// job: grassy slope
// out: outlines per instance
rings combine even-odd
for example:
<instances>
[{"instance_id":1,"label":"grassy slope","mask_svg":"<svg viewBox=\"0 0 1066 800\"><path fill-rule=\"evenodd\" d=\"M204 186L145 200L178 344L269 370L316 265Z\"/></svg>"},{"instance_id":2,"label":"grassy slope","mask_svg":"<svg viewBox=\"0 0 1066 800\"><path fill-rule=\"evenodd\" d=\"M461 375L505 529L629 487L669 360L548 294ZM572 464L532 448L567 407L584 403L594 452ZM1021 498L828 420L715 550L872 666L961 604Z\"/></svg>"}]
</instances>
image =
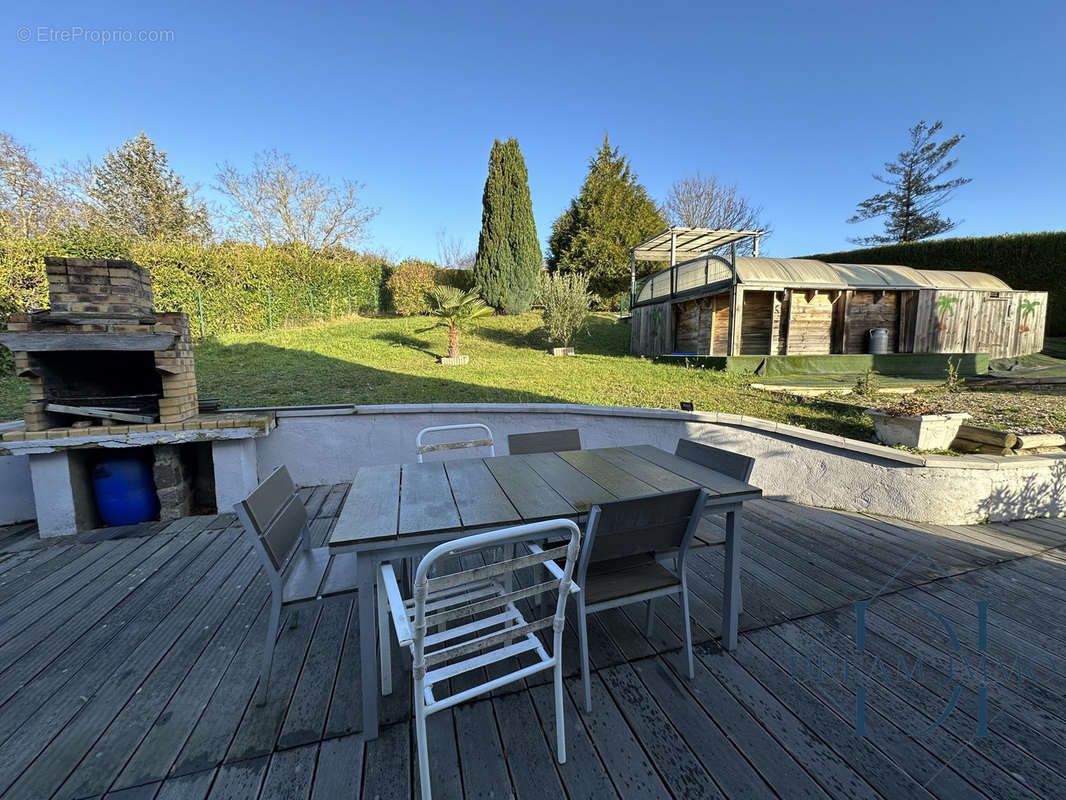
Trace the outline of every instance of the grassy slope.
<instances>
[{"instance_id":1,"label":"grassy slope","mask_svg":"<svg viewBox=\"0 0 1066 800\"><path fill-rule=\"evenodd\" d=\"M463 336L462 351L472 359L468 367L443 367L436 362L446 347L443 329L424 330L431 323L425 318L358 318L254 334L232 335L198 345L196 352L200 396L220 398L225 407L341 403L510 402L559 402L675 408L681 400L692 400L698 409L744 414L859 438L869 438L873 430L859 408L830 400L802 399L747 388L751 377L662 365L627 356L629 327L606 315L592 317L588 331L574 343L580 355L572 358L549 357L538 314L490 318ZM12 377L0 378L0 420L18 418L26 398L25 385ZM1022 399L1014 392L1011 405Z\"/></svg>"},{"instance_id":2,"label":"grassy slope","mask_svg":"<svg viewBox=\"0 0 1066 800\"><path fill-rule=\"evenodd\" d=\"M592 317L588 330L574 344L580 354L572 358L549 357L538 314L489 318L462 337L462 351L472 359L467 367L443 367L436 362L446 348L443 329L426 330L428 319L362 319L248 335L231 336L199 346L196 354L201 396L219 396L225 405L278 405L322 403L521 402L558 402L676 408L681 400L694 400L697 409L746 414L857 436L868 436L870 429L862 415L850 413L840 417L838 408L823 403L799 401L748 389L744 377L656 364L627 356L629 327L606 315Z\"/></svg>"}]
</instances>

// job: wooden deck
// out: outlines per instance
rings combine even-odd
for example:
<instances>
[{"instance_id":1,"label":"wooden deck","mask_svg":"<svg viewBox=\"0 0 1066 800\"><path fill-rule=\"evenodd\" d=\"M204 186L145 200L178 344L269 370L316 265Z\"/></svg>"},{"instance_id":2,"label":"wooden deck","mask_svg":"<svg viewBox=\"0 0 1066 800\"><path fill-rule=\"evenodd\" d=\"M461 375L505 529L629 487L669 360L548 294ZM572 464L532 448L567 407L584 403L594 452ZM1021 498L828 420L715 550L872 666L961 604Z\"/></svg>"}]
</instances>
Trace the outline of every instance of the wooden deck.
<instances>
[{"instance_id":1,"label":"wooden deck","mask_svg":"<svg viewBox=\"0 0 1066 800\"><path fill-rule=\"evenodd\" d=\"M714 642L720 620L721 553L714 547L696 557L691 580L697 641L697 678L689 682L678 667L678 605L662 603L654 637L644 637L642 608L605 612L590 619L594 712L578 712L580 684L571 678L567 716L569 761L554 763L550 685L529 685L432 717L434 797L966 797L1017 798L1061 796L1066 778L1066 520L960 527L920 525L759 500L746 506L743 636L736 652L724 655ZM253 703L268 589L230 514L79 536L76 541L39 543L30 525L0 529L0 798L411 797L416 788L408 710L409 684L397 676L394 696L383 699L381 738L364 745L359 735L357 598L334 598L282 628L269 703L261 708ZM988 650L1005 664L990 667L988 736L975 736L980 678L963 678L959 654L980 673L975 600L989 601ZM324 541L348 488L342 485L304 490L316 542ZM865 612L866 655L855 654L856 601L876 597ZM940 726L922 738L911 735L940 716L958 681L959 703ZM865 691L867 738L854 737L857 692ZM952 661L942 620L950 625L960 643ZM566 664L576 666L576 642L568 630Z\"/></svg>"}]
</instances>

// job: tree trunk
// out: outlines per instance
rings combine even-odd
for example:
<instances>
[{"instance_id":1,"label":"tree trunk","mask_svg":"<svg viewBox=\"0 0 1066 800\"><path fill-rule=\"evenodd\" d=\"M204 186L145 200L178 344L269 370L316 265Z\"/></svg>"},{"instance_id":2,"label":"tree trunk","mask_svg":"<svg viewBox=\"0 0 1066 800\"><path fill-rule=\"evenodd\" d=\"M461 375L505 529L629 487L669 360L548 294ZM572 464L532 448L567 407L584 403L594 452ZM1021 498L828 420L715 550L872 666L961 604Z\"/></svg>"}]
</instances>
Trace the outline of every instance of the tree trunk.
<instances>
[{"instance_id":1,"label":"tree trunk","mask_svg":"<svg viewBox=\"0 0 1066 800\"><path fill-rule=\"evenodd\" d=\"M448 327L448 344L447 346L448 350L447 354L448 358L455 358L460 355L459 348L459 336L460 332L458 327Z\"/></svg>"}]
</instances>

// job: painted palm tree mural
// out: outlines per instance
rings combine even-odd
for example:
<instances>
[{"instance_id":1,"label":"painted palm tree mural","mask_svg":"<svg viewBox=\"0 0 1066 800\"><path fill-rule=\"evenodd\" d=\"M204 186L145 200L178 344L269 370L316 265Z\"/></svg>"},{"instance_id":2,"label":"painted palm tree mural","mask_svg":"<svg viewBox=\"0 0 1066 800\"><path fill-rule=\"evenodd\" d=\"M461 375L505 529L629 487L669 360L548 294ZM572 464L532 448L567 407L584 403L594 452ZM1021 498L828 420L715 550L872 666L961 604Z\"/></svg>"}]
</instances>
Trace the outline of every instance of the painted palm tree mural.
<instances>
[{"instance_id":1,"label":"painted palm tree mural","mask_svg":"<svg viewBox=\"0 0 1066 800\"><path fill-rule=\"evenodd\" d=\"M1019 306L1020 314L1020 318L1019 333L1025 333L1030 331L1028 323L1029 318L1040 304L1040 300L1026 300L1021 302Z\"/></svg>"},{"instance_id":2,"label":"painted palm tree mural","mask_svg":"<svg viewBox=\"0 0 1066 800\"><path fill-rule=\"evenodd\" d=\"M938 318L938 322L937 326L938 330L943 331L947 330L947 318L955 314L955 307L961 298L954 296L941 295L937 298L935 305Z\"/></svg>"}]
</instances>

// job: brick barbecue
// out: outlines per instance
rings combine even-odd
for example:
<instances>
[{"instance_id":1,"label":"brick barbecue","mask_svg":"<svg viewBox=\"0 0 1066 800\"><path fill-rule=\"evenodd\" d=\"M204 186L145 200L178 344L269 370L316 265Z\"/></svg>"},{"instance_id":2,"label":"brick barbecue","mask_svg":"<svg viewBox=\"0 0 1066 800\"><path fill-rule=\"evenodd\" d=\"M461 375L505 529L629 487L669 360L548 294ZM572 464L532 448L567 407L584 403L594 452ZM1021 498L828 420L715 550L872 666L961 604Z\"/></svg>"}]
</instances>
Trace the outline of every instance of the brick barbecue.
<instances>
[{"instance_id":1,"label":"brick barbecue","mask_svg":"<svg viewBox=\"0 0 1066 800\"><path fill-rule=\"evenodd\" d=\"M12 316L6 333L0 333L0 343L14 351L16 373L30 384L30 401L25 407L26 431L79 430L88 424L117 426L178 424L197 416L198 400L188 316L179 312L154 312L151 279L143 268L129 261L46 258L50 310Z\"/></svg>"},{"instance_id":2,"label":"brick barbecue","mask_svg":"<svg viewBox=\"0 0 1066 800\"><path fill-rule=\"evenodd\" d=\"M5 430L0 437L0 456L26 456L29 460L38 528L41 536L69 535L101 524L90 476L97 465L126 454L151 465L160 521L168 521L195 513L229 509L257 484L257 452L253 439L268 435L276 424L273 415L242 412L200 414L188 316L182 313L154 311L151 279L143 268L129 261L47 258L46 264L50 309L13 316L0 336L0 343L14 352L16 372L29 383L30 401L24 409L25 428Z\"/></svg>"}]
</instances>

